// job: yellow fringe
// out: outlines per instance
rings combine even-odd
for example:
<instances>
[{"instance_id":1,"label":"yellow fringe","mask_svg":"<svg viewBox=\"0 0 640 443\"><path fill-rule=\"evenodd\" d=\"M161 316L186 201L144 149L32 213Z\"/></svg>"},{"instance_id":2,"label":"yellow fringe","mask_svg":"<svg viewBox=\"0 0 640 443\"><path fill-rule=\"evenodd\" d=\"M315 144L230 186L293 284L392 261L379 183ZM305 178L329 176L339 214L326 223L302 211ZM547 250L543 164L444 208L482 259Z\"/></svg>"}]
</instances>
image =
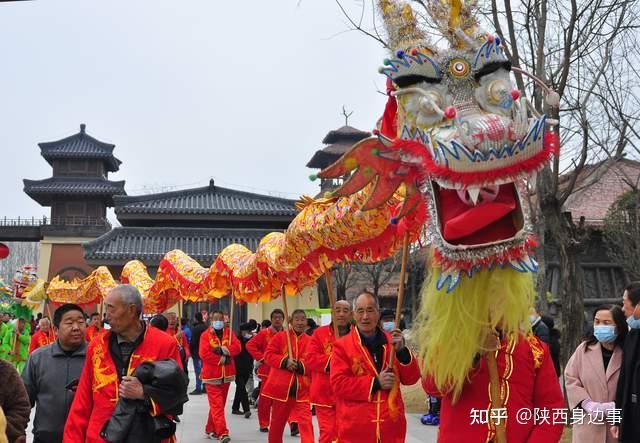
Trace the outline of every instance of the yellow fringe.
<instances>
[{"instance_id":1,"label":"yellow fringe","mask_svg":"<svg viewBox=\"0 0 640 443\"><path fill-rule=\"evenodd\" d=\"M453 402L457 401L470 371L475 353L482 352L488 331L497 327L505 334L529 333L530 329L528 318L528 309L533 303L535 294L532 274L518 272L510 268L486 270L474 274L472 278L464 276L456 288L450 293L436 290L435 283L440 270L434 267L425 283L422 292L422 301L416 324L416 335L420 348L420 355L423 372L432 378L440 391L451 396Z\"/></svg>"}]
</instances>

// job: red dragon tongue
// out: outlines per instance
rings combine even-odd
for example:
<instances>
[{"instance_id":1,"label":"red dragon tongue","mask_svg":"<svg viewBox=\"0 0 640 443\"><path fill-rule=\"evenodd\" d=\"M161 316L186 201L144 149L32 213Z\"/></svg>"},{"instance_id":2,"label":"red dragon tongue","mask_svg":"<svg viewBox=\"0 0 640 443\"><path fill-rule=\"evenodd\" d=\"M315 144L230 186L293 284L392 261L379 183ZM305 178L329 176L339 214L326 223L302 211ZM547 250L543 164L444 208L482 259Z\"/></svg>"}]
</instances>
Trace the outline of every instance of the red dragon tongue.
<instances>
[{"instance_id":1,"label":"red dragon tongue","mask_svg":"<svg viewBox=\"0 0 640 443\"><path fill-rule=\"evenodd\" d=\"M513 218L513 214L517 207L516 198L514 193L513 184L503 184L500 188L495 200L474 206L470 206L461 201L456 190L440 188L436 191L440 202L442 227L442 235L447 242L454 244L474 245L503 240L513 237L517 231Z\"/></svg>"}]
</instances>

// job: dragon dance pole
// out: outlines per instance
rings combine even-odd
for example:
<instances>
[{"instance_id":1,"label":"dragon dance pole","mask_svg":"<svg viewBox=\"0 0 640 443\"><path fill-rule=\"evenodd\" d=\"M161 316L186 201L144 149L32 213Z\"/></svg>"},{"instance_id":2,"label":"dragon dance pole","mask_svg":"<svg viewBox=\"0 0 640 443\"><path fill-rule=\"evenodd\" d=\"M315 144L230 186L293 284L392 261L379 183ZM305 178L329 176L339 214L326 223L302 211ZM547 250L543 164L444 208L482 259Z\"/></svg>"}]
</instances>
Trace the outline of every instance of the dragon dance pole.
<instances>
[{"instance_id":1,"label":"dragon dance pole","mask_svg":"<svg viewBox=\"0 0 640 443\"><path fill-rule=\"evenodd\" d=\"M500 383L499 379L496 355L495 351L491 351L487 353L487 360L490 382L490 388L492 403L492 409L498 409L502 408L502 403L500 395ZM494 417L492 420L494 422L496 433L496 443L507 443L504 425L504 421Z\"/></svg>"},{"instance_id":2,"label":"dragon dance pole","mask_svg":"<svg viewBox=\"0 0 640 443\"><path fill-rule=\"evenodd\" d=\"M328 295L331 310L333 330L335 335L336 339L339 338L339 333L337 325L333 317L334 307L336 302L336 298L332 288L331 275L331 271L329 268L325 273L325 277Z\"/></svg>"},{"instance_id":3,"label":"dragon dance pole","mask_svg":"<svg viewBox=\"0 0 640 443\"><path fill-rule=\"evenodd\" d=\"M285 316L285 327L284 329L286 333L287 345L287 352L289 357L291 357L292 353L291 339L289 333L289 316L287 303L286 298L285 287L286 286L282 285L281 293L283 305L283 308Z\"/></svg>"},{"instance_id":4,"label":"dragon dance pole","mask_svg":"<svg viewBox=\"0 0 640 443\"><path fill-rule=\"evenodd\" d=\"M229 321L229 325L230 331L234 332L233 331L233 323L235 307L235 299L233 293L234 292L231 292L230 297L230 306Z\"/></svg>"},{"instance_id":5,"label":"dragon dance pole","mask_svg":"<svg viewBox=\"0 0 640 443\"><path fill-rule=\"evenodd\" d=\"M401 312L404 301L404 297L406 274L408 257L409 243L409 231L406 231L403 238L402 251L400 278L396 308L395 319L395 327L399 328L401 316ZM394 358L395 352L391 352L390 359L390 363L389 367L393 367Z\"/></svg>"}]
</instances>

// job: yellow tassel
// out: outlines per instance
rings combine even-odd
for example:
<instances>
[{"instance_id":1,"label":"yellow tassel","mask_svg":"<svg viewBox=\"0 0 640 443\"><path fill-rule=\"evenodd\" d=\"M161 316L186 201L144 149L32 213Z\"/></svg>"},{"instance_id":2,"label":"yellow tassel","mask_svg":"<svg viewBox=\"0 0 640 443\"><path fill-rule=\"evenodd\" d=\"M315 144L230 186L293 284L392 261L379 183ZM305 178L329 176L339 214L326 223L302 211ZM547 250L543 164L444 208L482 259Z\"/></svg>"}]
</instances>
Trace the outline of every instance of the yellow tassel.
<instances>
[{"instance_id":1,"label":"yellow tassel","mask_svg":"<svg viewBox=\"0 0 640 443\"><path fill-rule=\"evenodd\" d=\"M451 395L454 403L459 397L472 366L474 355L481 352L489 329L499 328L505 334L529 332L528 309L532 305L535 293L532 274L518 272L510 268L496 268L475 273L472 278L464 276L456 288L450 293L436 290L435 283L440 269L433 269L423 287L421 308L416 323L416 334L420 348L420 355L423 371L432 378L439 390L443 393Z\"/></svg>"}]
</instances>

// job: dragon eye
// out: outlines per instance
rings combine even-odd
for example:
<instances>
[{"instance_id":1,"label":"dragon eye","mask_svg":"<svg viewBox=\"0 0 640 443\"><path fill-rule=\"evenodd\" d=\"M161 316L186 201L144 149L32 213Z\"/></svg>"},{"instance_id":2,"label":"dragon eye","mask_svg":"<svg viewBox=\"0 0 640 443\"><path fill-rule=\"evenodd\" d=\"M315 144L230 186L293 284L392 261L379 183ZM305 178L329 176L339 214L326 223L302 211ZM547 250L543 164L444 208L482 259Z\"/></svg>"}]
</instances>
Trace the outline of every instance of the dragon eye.
<instances>
[{"instance_id":1,"label":"dragon eye","mask_svg":"<svg viewBox=\"0 0 640 443\"><path fill-rule=\"evenodd\" d=\"M508 84L501 80L495 80L490 82L487 86L487 99L490 103L495 104L499 104L503 102L506 96L510 94L510 89Z\"/></svg>"},{"instance_id":2,"label":"dragon eye","mask_svg":"<svg viewBox=\"0 0 640 443\"><path fill-rule=\"evenodd\" d=\"M466 60L462 59L455 59L450 62L449 69L450 74L455 78L463 78L470 74L470 65Z\"/></svg>"}]
</instances>

